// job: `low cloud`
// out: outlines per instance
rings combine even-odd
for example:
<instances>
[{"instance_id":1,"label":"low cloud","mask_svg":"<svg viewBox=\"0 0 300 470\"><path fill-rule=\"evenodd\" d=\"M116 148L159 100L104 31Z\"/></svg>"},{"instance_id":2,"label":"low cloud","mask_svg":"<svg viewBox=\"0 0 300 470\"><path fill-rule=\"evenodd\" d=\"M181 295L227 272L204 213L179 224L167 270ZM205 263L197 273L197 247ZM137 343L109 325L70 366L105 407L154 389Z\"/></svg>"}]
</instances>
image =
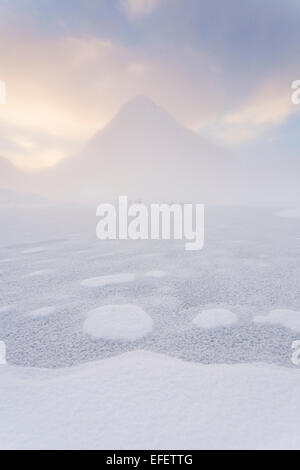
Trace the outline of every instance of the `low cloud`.
<instances>
[{"instance_id":1,"label":"low cloud","mask_svg":"<svg viewBox=\"0 0 300 470\"><path fill-rule=\"evenodd\" d=\"M139 62L131 52L122 46L93 37L65 37L52 39L25 35L16 40L14 36L2 34L0 38L3 46L1 58L1 79L7 83L7 104L0 106L0 120L5 131L5 139L0 142L0 155L7 157L19 166L31 167L44 167L55 163L75 150L79 150L81 145L97 131L106 125L118 110L121 104L135 95L134 89L138 86L141 77L145 77L147 64ZM15 50L14 56L9 52Z\"/></svg>"},{"instance_id":2,"label":"low cloud","mask_svg":"<svg viewBox=\"0 0 300 470\"><path fill-rule=\"evenodd\" d=\"M104 127L114 116L123 104L138 95L145 95L167 109L179 122L188 126L191 111L198 114L200 108L202 117L211 115L218 106L218 97L210 83L210 66L206 67L209 72L204 76L195 78L196 74L191 78L189 69L184 70L179 63L164 61L118 43L93 36L66 36L50 38L18 31L18 36L12 31L8 33L2 31L0 35L1 69L1 79L5 80L7 87L7 104L0 107L0 120L5 131L5 139L0 141L0 155L8 158L19 166L30 168L48 167L63 158L79 150L94 133ZM12 57L10 50L16 51Z\"/></svg>"},{"instance_id":3,"label":"low cloud","mask_svg":"<svg viewBox=\"0 0 300 470\"><path fill-rule=\"evenodd\" d=\"M111 2L89 2L87 6L81 9L77 0L72 5L48 4L47 9L37 0L30 1L32 8L25 12L23 1L17 0L0 7L0 33L1 79L7 84L7 104L0 107L0 118L2 129L0 143L0 156L7 157L19 166L36 167L48 166L76 151L98 130L106 126L124 103L138 95L145 95L163 107L183 125L228 145L241 145L256 139L273 126L280 128L300 107L290 105L291 82L298 77L299 66L296 53L299 43L299 10L294 2L280 0L276 8L268 8L273 2L266 0L259 19L256 14L261 5L258 0L242 5L234 0L228 0L226 9L221 12L217 0L192 0L185 2L178 0L115 0ZM280 35L276 33L280 24Z\"/></svg>"},{"instance_id":4,"label":"low cloud","mask_svg":"<svg viewBox=\"0 0 300 470\"><path fill-rule=\"evenodd\" d=\"M228 145L235 145L244 144L259 137L266 131L272 127L281 125L295 113L300 110L291 104L291 93L288 79L279 83L273 82L269 82L260 88L254 95L250 97L238 107L229 111L222 116L218 116L216 120L208 124L207 129L204 123L198 130L202 132L209 132L211 136Z\"/></svg>"}]
</instances>

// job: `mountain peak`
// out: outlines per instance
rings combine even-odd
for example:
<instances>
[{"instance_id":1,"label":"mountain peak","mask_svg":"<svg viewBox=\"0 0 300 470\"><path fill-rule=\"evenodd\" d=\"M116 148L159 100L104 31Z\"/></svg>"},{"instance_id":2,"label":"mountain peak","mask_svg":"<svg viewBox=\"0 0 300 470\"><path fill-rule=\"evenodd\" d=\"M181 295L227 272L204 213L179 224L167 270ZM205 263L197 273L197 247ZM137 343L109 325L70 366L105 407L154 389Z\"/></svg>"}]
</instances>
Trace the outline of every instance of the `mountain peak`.
<instances>
[{"instance_id":1,"label":"mountain peak","mask_svg":"<svg viewBox=\"0 0 300 470\"><path fill-rule=\"evenodd\" d=\"M174 119L169 114L166 110L159 106L157 104L147 97L142 95L138 95L124 105L112 121L112 125L116 125L124 127L127 131L131 127L136 132L144 126L150 129L149 127L160 125L165 126L174 125L175 123Z\"/></svg>"},{"instance_id":2,"label":"mountain peak","mask_svg":"<svg viewBox=\"0 0 300 470\"><path fill-rule=\"evenodd\" d=\"M168 116L170 118L169 114L164 109L159 106L153 101L145 96L142 95L138 95L123 106L117 116L127 116L127 118L133 117L137 117L138 119L150 117L158 117L158 115L164 116Z\"/></svg>"},{"instance_id":3,"label":"mountain peak","mask_svg":"<svg viewBox=\"0 0 300 470\"><path fill-rule=\"evenodd\" d=\"M137 95L137 96L126 103L122 108L123 109L138 109L136 110L142 109L144 110L148 108L149 109L157 109L158 107L151 99L143 95Z\"/></svg>"}]
</instances>

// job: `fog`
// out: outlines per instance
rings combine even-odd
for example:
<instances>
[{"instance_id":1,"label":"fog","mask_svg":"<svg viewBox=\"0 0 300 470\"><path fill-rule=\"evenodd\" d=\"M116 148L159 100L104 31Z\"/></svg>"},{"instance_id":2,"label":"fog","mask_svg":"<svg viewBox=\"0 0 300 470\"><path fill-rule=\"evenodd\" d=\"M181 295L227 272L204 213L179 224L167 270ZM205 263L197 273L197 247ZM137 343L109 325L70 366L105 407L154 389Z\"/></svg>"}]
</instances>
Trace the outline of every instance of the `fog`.
<instances>
[{"instance_id":1,"label":"fog","mask_svg":"<svg viewBox=\"0 0 300 470\"><path fill-rule=\"evenodd\" d=\"M196 202L215 205L231 205L276 206L297 205L299 198L297 162L292 160L282 167L281 161L266 159L262 161L248 154L244 155L219 146L185 128L175 121L170 114L150 100L140 96L126 104L104 130L100 131L76 154L65 159L54 167L43 171L27 172L17 169L5 159L1 159L0 187L23 193L21 199L25 205L28 197L32 201L32 194L26 197L26 192L34 193L49 203L59 204L68 203L84 205L94 205L104 201L113 201L123 194L134 200L161 201ZM5 204L4 192L2 191L2 204ZM11 192L8 200L13 203L13 197ZM16 195L16 202L20 201L20 195Z\"/></svg>"}]
</instances>

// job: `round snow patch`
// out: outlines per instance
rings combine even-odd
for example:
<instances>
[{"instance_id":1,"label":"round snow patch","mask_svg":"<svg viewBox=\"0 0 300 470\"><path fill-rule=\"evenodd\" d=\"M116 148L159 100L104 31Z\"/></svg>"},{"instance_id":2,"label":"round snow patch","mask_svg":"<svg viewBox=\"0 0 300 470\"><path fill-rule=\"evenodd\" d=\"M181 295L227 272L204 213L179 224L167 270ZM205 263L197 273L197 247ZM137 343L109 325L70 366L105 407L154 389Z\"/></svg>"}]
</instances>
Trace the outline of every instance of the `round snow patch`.
<instances>
[{"instance_id":1,"label":"round snow patch","mask_svg":"<svg viewBox=\"0 0 300 470\"><path fill-rule=\"evenodd\" d=\"M81 282L82 285L86 287L100 287L112 284L116 284L130 282L135 280L135 275L130 273L119 273L121 274L117 274L104 276L87 279Z\"/></svg>"},{"instance_id":2,"label":"round snow patch","mask_svg":"<svg viewBox=\"0 0 300 470\"><path fill-rule=\"evenodd\" d=\"M283 310L277 309L279 310L274 310L270 312L268 316L259 316L255 317L253 321L256 323L260 323L277 324L295 331L300 332L300 312L296 311L288 310Z\"/></svg>"},{"instance_id":3,"label":"round snow patch","mask_svg":"<svg viewBox=\"0 0 300 470\"><path fill-rule=\"evenodd\" d=\"M166 276L166 272L157 270L158 271L151 271L146 273L145 276L150 277L157 278L161 278Z\"/></svg>"},{"instance_id":4,"label":"round snow patch","mask_svg":"<svg viewBox=\"0 0 300 470\"><path fill-rule=\"evenodd\" d=\"M109 305L101 307L89 312L86 320L83 326L83 331L95 338L100 338L114 340L126 340L133 341L143 337L152 331L153 323L152 318L139 307L135 305L127 304L122 305Z\"/></svg>"},{"instance_id":5,"label":"round snow patch","mask_svg":"<svg viewBox=\"0 0 300 470\"><path fill-rule=\"evenodd\" d=\"M32 272L28 274L28 277L37 277L47 275L53 273L51 272L53 271L49 270L44 269L46 270L41 270Z\"/></svg>"},{"instance_id":6,"label":"round snow patch","mask_svg":"<svg viewBox=\"0 0 300 470\"><path fill-rule=\"evenodd\" d=\"M55 312L55 308L53 307L42 307L44 308L37 309L33 311L31 311L29 315L33 317L45 317L54 313Z\"/></svg>"},{"instance_id":7,"label":"round snow patch","mask_svg":"<svg viewBox=\"0 0 300 470\"><path fill-rule=\"evenodd\" d=\"M238 319L236 315L232 312L228 310L224 309L209 309L203 311L194 318L193 323L198 327L207 329L220 327L224 326L228 326L234 324Z\"/></svg>"},{"instance_id":8,"label":"round snow patch","mask_svg":"<svg viewBox=\"0 0 300 470\"><path fill-rule=\"evenodd\" d=\"M38 246L38 247L31 248L23 251L22 253L25 254L33 254L42 252L46 250L46 247L42 247Z\"/></svg>"}]
</instances>

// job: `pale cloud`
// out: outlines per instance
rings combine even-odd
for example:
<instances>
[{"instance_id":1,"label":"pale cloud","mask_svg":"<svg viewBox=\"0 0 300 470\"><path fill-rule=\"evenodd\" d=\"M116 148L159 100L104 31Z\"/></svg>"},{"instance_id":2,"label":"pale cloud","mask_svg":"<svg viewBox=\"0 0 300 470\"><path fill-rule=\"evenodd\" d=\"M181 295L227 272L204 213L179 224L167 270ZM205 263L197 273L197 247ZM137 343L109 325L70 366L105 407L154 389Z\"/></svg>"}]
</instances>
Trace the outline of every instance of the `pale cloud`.
<instances>
[{"instance_id":1,"label":"pale cloud","mask_svg":"<svg viewBox=\"0 0 300 470\"><path fill-rule=\"evenodd\" d=\"M291 93L288 79L279 83L271 81L261 87L253 96L249 98L241 105L237 109L231 110L225 114L220 116L216 116L215 120L206 124L204 122L195 129L199 132L207 132L212 136L223 143L230 145L237 145L246 143L257 138L272 126L279 126L285 122L289 117L299 110L291 104Z\"/></svg>"},{"instance_id":2,"label":"pale cloud","mask_svg":"<svg viewBox=\"0 0 300 470\"><path fill-rule=\"evenodd\" d=\"M145 63L139 62L141 63L136 62L129 65L128 70L129 73L136 76L144 76L147 71L149 68L149 66Z\"/></svg>"},{"instance_id":3,"label":"pale cloud","mask_svg":"<svg viewBox=\"0 0 300 470\"><path fill-rule=\"evenodd\" d=\"M89 22L76 20L76 28L61 27L52 34L41 32L33 23L34 14L25 21L21 14L17 28L13 23L0 18L0 51L1 61L0 80L5 80L7 87L7 104L0 107L0 156L7 157L17 165L33 168L48 166L73 153L77 152L95 132L105 127L124 103L138 95L145 95L167 110L180 123L223 143L237 145L256 139L272 126L280 126L295 112L299 111L300 107L292 107L290 99L290 82L296 78L294 60L288 73L282 66L276 55L274 60L275 68L266 64L267 71L260 65L265 63L269 50L261 51L260 61L257 56L258 50L250 41L238 45L234 59L230 54L233 50L230 37L225 48L223 39L227 37L221 28L221 42L218 29L211 28L212 38L201 41L201 31L209 31L202 26L209 23L211 7L203 8L207 2L191 1L191 8L186 8L183 2L172 0L116 0L132 19L145 18L142 29L137 21L130 21L115 8L111 9L116 18L114 23L112 16L102 18L106 10L101 11L99 18L102 26L93 31ZM241 62L246 57L251 59L252 47L255 54L254 66L251 73L241 75ZM269 76L280 77L284 69L286 80L278 83ZM217 19L223 27L232 25L221 15ZM87 35L80 29L87 23ZM161 8L167 2L171 9ZM151 16L159 7L159 14ZM243 44L251 48L244 51ZM173 27L169 29L170 17Z\"/></svg>"},{"instance_id":4,"label":"pale cloud","mask_svg":"<svg viewBox=\"0 0 300 470\"><path fill-rule=\"evenodd\" d=\"M293 109L291 105L290 90L287 85L285 90L279 89L270 91L269 87L267 87L238 110L226 116L225 123L232 125L248 125L253 126L274 125L281 124L289 115Z\"/></svg>"},{"instance_id":5,"label":"pale cloud","mask_svg":"<svg viewBox=\"0 0 300 470\"><path fill-rule=\"evenodd\" d=\"M7 83L7 104L0 107L0 119L4 138L0 138L0 155L8 158L17 165L29 168L47 167L78 151L95 132L106 126L118 111L122 105L139 94L145 95L165 108L182 124L187 125L190 118L190 113L201 110L200 116L210 116L218 104L218 99L211 86L209 73L192 81L188 72L183 69L179 63L169 63L152 57L118 43L91 36L66 36L51 38L19 31L17 36L13 31L4 33L3 29L0 33L0 44L6 47L2 47L1 66L1 78ZM14 49L14 56L9 52Z\"/></svg>"},{"instance_id":6,"label":"pale cloud","mask_svg":"<svg viewBox=\"0 0 300 470\"><path fill-rule=\"evenodd\" d=\"M129 17L134 18L142 17L149 14L157 8L161 2L161 0L120 0L120 5L121 7L126 13Z\"/></svg>"},{"instance_id":7,"label":"pale cloud","mask_svg":"<svg viewBox=\"0 0 300 470\"><path fill-rule=\"evenodd\" d=\"M135 80L140 80L140 76L145 74L146 64L138 62L131 52L119 45L92 37L79 38L75 37L68 37L49 39L24 35L16 40L14 36L2 33L0 37L2 44L6 44L1 57L1 77L7 84L7 104L0 107L0 120L5 131L5 139L0 141L0 155L5 156L19 166L34 168L48 166L55 163L70 153L77 151L91 135L106 125L118 110L121 103L134 96ZM14 49L14 56L9 52Z\"/></svg>"}]
</instances>

